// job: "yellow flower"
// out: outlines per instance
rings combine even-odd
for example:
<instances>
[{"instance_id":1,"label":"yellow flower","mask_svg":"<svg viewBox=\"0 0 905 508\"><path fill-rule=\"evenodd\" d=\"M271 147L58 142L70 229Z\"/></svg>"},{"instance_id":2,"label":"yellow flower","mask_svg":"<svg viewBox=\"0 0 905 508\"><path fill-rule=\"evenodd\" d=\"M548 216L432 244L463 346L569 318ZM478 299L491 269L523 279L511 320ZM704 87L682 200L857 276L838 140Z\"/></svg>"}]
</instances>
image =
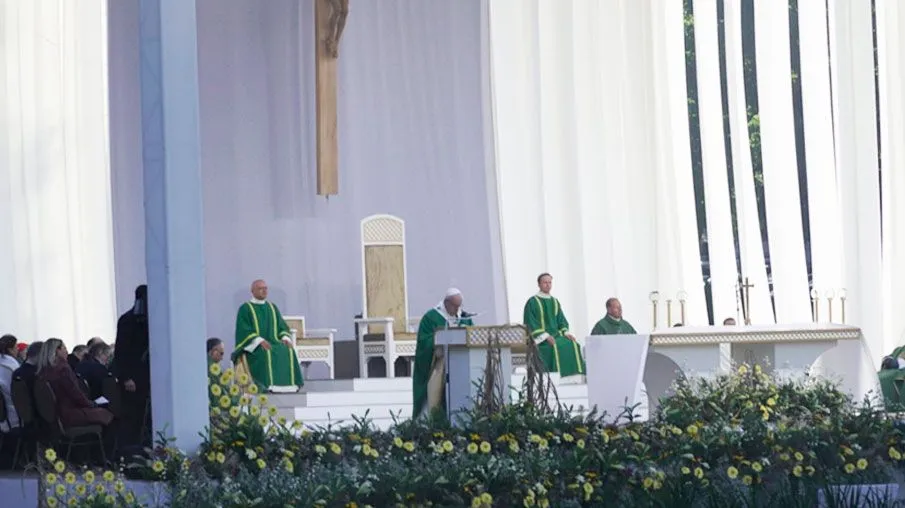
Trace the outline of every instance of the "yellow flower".
<instances>
[{"instance_id":1,"label":"yellow flower","mask_svg":"<svg viewBox=\"0 0 905 508\"><path fill-rule=\"evenodd\" d=\"M517 441L510 441L509 446L510 451L514 453L517 453L521 450Z\"/></svg>"},{"instance_id":2,"label":"yellow flower","mask_svg":"<svg viewBox=\"0 0 905 508\"><path fill-rule=\"evenodd\" d=\"M442 443L442 450L446 452L452 452L454 448L453 444L449 441L447 440Z\"/></svg>"},{"instance_id":3,"label":"yellow flower","mask_svg":"<svg viewBox=\"0 0 905 508\"><path fill-rule=\"evenodd\" d=\"M767 406L771 406L769 407L775 406L776 402L774 398L773 397L769 397L766 402Z\"/></svg>"},{"instance_id":4,"label":"yellow flower","mask_svg":"<svg viewBox=\"0 0 905 508\"><path fill-rule=\"evenodd\" d=\"M229 415L233 418L238 418L240 415L241 410L238 406L234 406L229 409Z\"/></svg>"},{"instance_id":5,"label":"yellow flower","mask_svg":"<svg viewBox=\"0 0 905 508\"><path fill-rule=\"evenodd\" d=\"M480 451L485 454L487 454L491 452L492 447L490 443L486 441L483 441L480 445Z\"/></svg>"},{"instance_id":6,"label":"yellow flower","mask_svg":"<svg viewBox=\"0 0 905 508\"><path fill-rule=\"evenodd\" d=\"M788 461L790 460L790 456L786 453L782 453L779 455L779 459L783 461Z\"/></svg>"},{"instance_id":7,"label":"yellow flower","mask_svg":"<svg viewBox=\"0 0 905 508\"><path fill-rule=\"evenodd\" d=\"M110 495L107 495L105 498L105 503L113 505L111 504L115 503L115 499L114 496Z\"/></svg>"},{"instance_id":8,"label":"yellow flower","mask_svg":"<svg viewBox=\"0 0 905 508\"><path fill-rule=\"evenodd\" d=\"M538 447L541 449L547 449L548 447L548 442L546 439L542 438L538 444Z\"/></svg>"},{"instance_id":9,"label":"yellow flower","mask_svg":"<svg viewBox=\"0 0 905 508\"><path fill-rule=\"evenodd\" d=\"M738 475L739 474L738 469L733 466L731 466L727 468L727 476L731 479L735 479Z\"/></svg>"},{"instance_id":10,"label":"yellow flower","mask_svg":"<svg viewBox=\"0 0 905 508\"><path fill-rule=\"evenodd\" d=\"M46 500L47 506L51 508L56 508L54 507L58 506L58 502L57 498L53 497L51 497Z\"/></svg>"},{"instance_id":11,"label":"yellow flower","mask_svg":"<svg viewBox=\"0 0 905 508\"><path fill-rule=\"evenodd\" d=\"M805 467L805 469L809 477L814 475L816 471L814 467L809 465Z\"/></svg>"},{"instance_id":12,"label":"yellow flower","mask_svg":"<svg viewBox=\"0 0 905 508\"><path fill-rule=\"evenodd\" d=\"M538 504L537 504L539 508L549 508L550 504L549 505L549 500L545 498L543 498L538 501Z\"/></svg>"},{"instance_id":13,"label":"yellow flower","mask_svg":"<svg viewBox=\"0 0 905 508\"><path fill-rule=\"evenodd\" d=\"M896 448L892 447L890 447L888 453L890 458L894 460L900 460L902 459L902 455Z\"/></svg>"},{"instance_id":14,"label":"yellow flower","mask_svg":"<svg viewBox=\"0 0 905 508\"><path fill-rule=\"evenodd\" d=\"M219 364L217 363L212 363L209 368L209 371L211 375L218 376L221 374L221 370L222 370Z\"/></svg>"},{"instance_id":15,"label":"yellow flower","mask_svg":"<svg viewBox=\"0 0 905 508\"><path fill-rule=\"evenodd\" d=\"M99 494L103 494L105 491L106 490L104 484L100 483L96 484L95 485L95 491Z\"/></svg>"},{"instance_id":16,"label":"yellow flower","mask_svg":"<svg viewBox=\"0 0 905 508\"><path fill-rule=\"evenodd\" d=\"M84 473L83 478L84 479L86 483L90 484L94 482L95 478L95 474L91 471L89 470Z\"/></svg>"},{"instance_id":17,"label":"yellow flower","mask_svg":"<svg viewBox=\"0 0 905 508\"><path fill-rule=\"evenodd\" d=\"M694 474L696 478L701 479L704 477L704 472L702 468L698 467L694 469Z\"/></svg>"},{"instance_id":18,"label":"yellow flower","mask_svg":"<svg viewBox=\"0 0 905 508\"><path fill-rule=\"evenodd\" d=\"M691 473L691 469L686 466L681 467L681 471L683 475L687 475Z\"/></svg>"},{"instance_id":19,"label":"yellow flower","mask_svg":"<svg viewBox=\"0 0 905 508\"><path fill-rule=\"evenodd\" d=\"M469 454L474 454L478 452L478 446L477 444L472 442L468 444L466 449Z\"/></svg>"},{"instance_id":20,"label":"yellow flower","mask_svg":"<svg viewBox=\"0 0 905 508\"><path fill-rule=\"evenodd\" d=\"M648 490L652 488L654 483L654 482L653 478L647 477L642 481L643 488Z\"/></svg>"},{"instance_id":21,"label":"yellow flower","mask_svg":"<svg viewBox=\"0 0 905 508\"><path fill-rule=\"evenodd\" d=\"M215 384L210 386L210 390L213 396L217 397L221 396L222 392L221 387Z\"/></svg>"},{"instance_id":22,"label":"yellow flower","mask_svg":"<svg viewBox=\"0 0 905 508\"><path fill-rule=\"evenodd\" d=\"M486 505L491 506L493 501L493 500L492 496L488 493L484 492L486 493L481 494L480 498L482 502Z\"/></svg>"},{"instance_id":23,"label":"yellow flower","mask_svg":"<svg viewBox=\"0 0 905 508\"><path fill-rule=\"evenodd\" d=\"M56 495L61 497L65 495L67 491L66 486L63 484L57 484L55 488Z\"/></svg>"},{"instance_id":24,"label":"yellow flower","mask_svg":"<svg viewBox=\"0 0 905 508\"><path fill-rule=\"evenodd\" d=\"M252 384L248 387L248 392L252 394L257 394L259 390L257 386L258 385Z\"/></svg>"},{"instance_id":25,"label":"yellow flower","mask_svg":"<svg viewBox=\"0 0 905 508\"><path fill-rule=\"evenodd\" d=\"M523 506L527 508L533 507L535 504L535 498L534 498L532 493L529 490L529 494L532 494L532 495L526 496L523 500Z\"/></svg>"},{"instance_id":26,"label":"yellow flower","mask_svg":"<svg viewBox=\"0 0 905 508\"><path fill-rule=\"evenodd\" d=\"M868 461L864 458L862 458L857 461L857 468L860 470L865 470L868 466Z\"/></svg>"},{"instance_id":27,"label":"yellow flower","mask_svg":"<svg viewBox=\"0 0 905 508\"><path fill-rule=\"evenodd\" d=\"M584 449L586 445L585 441L583 439L579 439L576 443L576 446L581 449Z\"/></svg>"},{"instance_id":28,"label":"yellow flower","mask_svg":"<svg viewBox=\"0 0 905 508\"><path fill-rule=\"evenodd\" d=\"M130 504L133 503L134 503L135 499L133 494L131 492L127 492L124 497L125 501Z\"/></svg>"},{"instance_id":29,"label":"yellow flower","mask_svg":"<svg viewBox=\"0 0 905 508\"><path fill-rule=\"evenodd\" d=\"M84 496L86 494L87 490L87 486L84 484L77 484L75 488L76 493L80 496Z\"/></svg>"},{"instance_id":30,"label":"yellow flower","mask_svg":"<svg viewBox=\"0 0 905 508\"><path fill-rule=\"evenodd\" d=\"M798 461L800 462L804 460L804 457L802 453L800 452L795 452L794 456L795 456L796 461Z\"/></svg>"},{"instance_id":31,"label":"yellow flower","mask_svg":"<svg viewBox=\"0 0 905 508\"><path fill-rule=\"evenodd\" d=\"M228 408L231 406L231 402L230 397L226 395L222 395L219 400L219 406L224 409Z\"/></svg>"},{"instance_id":32,"label":"yellow flower","mask_svg":"<svg viewBox=\"0 0 905 508\"><path fill-rule=\"evenodd\" d=\"M845 464L844 469L846 473L850 474L854 473L856 468L854 464L850 463L846 463L848 464Z\"/></svg>"},{"instance_id":33,"label":"yellow flower","mask_svg":"<svg viewBox=\"0 0 905 508\"><path fill-rule=\"evenodd\" d=\"M752 470L758 473L760 473L763 469L763 465L759 462L753 462L751 465Z\"/></svg>"},{"instance_id":34,"label":"yellow flower","mask_svg":"<svg viewBox=\"0 0 905 508\"><path fill-rule=\"evenodd\" d=\"M252 416L256 417L260 415L260 408L257 406L252 406L249 411L249 412Z\"/></svg>"},{"instance_id":35,"label":"yellow flower","mask_svg":"<svg viewBox=\"0 0 905 508\"><path fill-rule=\"evenodd\" d=\"M798 465L797 465L793 467L792 471L793 475L797 477L801 477L802 475L803 469L802 471L802 466Z\"/></svg>"},{"instance_id":36,"label":"yellow flower","mask_svg":"<svg viewBox=\"0 0 905 508\"><path fill-rule=\"evenodd\" d=\"M395 447L400 448L403 446L403 441L399 436L395 437L393 441Z\"/></svg>"},{"instance_id":37,"label":"yellow flower","mask_svg":"<svg viewBox=\"0 0 905 508\"><path fill-rule=\"evenodd\" d=\"M229 394L234 397L239 395L241 390L240 389L238 385L231 385L229 389Z\"/></svg>"},{"instance_id":38,"label":"yellow flower","mask_svg":"<svg viewBox=\"0 0 905 508\"><path fill-rule=\"evenodd\" d=\"M691 424L686 428L686 432L690 435L693 436L697 435L698 431L699 430L697 426L693 424Z\"/></svg>"},{"instance_id":39,"label":"yellow flower","mask_svg":"<svg viewBox=\"0 0 905 508\"><path fill-rule=\"evenodd\" d=\"M563 433L563 440L567 442L572 442L574 441L574 437L570 434L569 433L565 433L564 435Z\"/></svg>"},{"instance_id":40,"label":"yellow flower","mask_svg":"<svg viewBox=\"0 0 905 508\"><path fill-rule=\"evenodd\" d=\"M738 374L741 375L745 375L748 371L747 367L744 365L743 365L738 368Z\"/></svg>"},{"instance_id":41,"label":"yellow flower","mask_svg":"<svg viewBox=\"0 0 905 508\"><path fill-rule=\"evenodd\" d=\"M269 421L266 415L262 415L258 417L258 424L261 426L266 426Z\"/></svg>"},{"instance_id":42,"label":"yellow flower","mask_svg":"<svg viewBox=\"0 0 905 508\"><path fill-rule=\"evenodd\" d=\"M264 460L259 458L260 459L257 459L256 463L259 469L264 469L266 466L266 464Z\"/></svg>"},{"instance_id":43,"label":"yellow flower","mask_svg":"<svg viewBox=\"0 0 905 508\"><path fill-rule=\"evenodd\" d=\"M50 462L55 462L57 458L57 456L55 452L52 448L48 448L45 452L45 459Z\"/></svg>"},{"instance_id":44,"label":"yellow flower","mask_svg":"<svg viewBox=\"0 0 905 508\"><path fill-rule=\"evenodd\" d=\"M120 481L116 481L114 484L114 491L117 493L121 493L125 490L125 486L124 482Z\"/></svg>"},{"instance_id":45,"label":"yellow flower","mask_svg":"<svg viewBox=\"0 0 905 508\"><path fill-rule=\"evenodd\" d=\"M159 473L163 471L165 467L163 463L161 461L157 460L152 465L152 470L157 473Z\"/></svg>"},{"instance_id":46,"label":"yellow flower","mask_svg":"<svg viewBox=\"0 0 905 508\"><path fill-rule=\"evenodd\" d=\"M52 485L56 483L58 479L57 480L57 476L53 473L49 473L45 476L45 480L47 484Z\"/></svg>"},{"instance_id":47,"label":"yellow flower","mask_svg":"<svg viewBox=\"0 0 905 508\"><path fill-rule=\"evenodd\" d=\"M331 452L337 455L341 454L341 448L338 444L334 443L331 443L330 446Z\"/></svg>"},{"instance_id":48,"label":"yellow flower","mask_svg":"<svg viewBox=\"0 0 905 508\"><path fill-rule=\"evenodd\" d=\"M54 465L55 472L62 473L66 470L66 464L62 461L57 461Z\"/></svg>"},{"instance_id":49,"label":"yellow flower","mask_svg":"<svg viewBox=\"0 0 905 508\"><path fill-rule=\"evenodd\" d=\"M748 475L744 475L742 479L743 484L749 486L753 483L753 479L752 476Z\"/></svg>"},{"instance_id":50,"label":"yellow flower","mask_svg":"<svg viewBox=\"0 0 905 508\"><path fill-rule=\"evenodd\" d=\"M224 453L220 452L217 452L216 457L216 461L221 464L223 464L225 461L225 457Z\"/></svg>"},{"instance_id":51,"label":"yellow flower","mask_svg":"<svg viewBox=\"0 0 905 508\"><path fill-rule=\"evenodd\" d=\"M584 483L582 487L585 493L587 494L591 494L594 490L593 486L589 483Z\"/></svg>"},{"instance_id":52,"label":"yellow flower","mask_svg":"<svg viewBox=\"0 0 905 508\"><path fill-rule=\"evenodd\" d=\"M68 484L74 484L76 480L76 477L74 473L70 471L66 473L64 477L64 481Z\"/></svg>"}]
</instances>

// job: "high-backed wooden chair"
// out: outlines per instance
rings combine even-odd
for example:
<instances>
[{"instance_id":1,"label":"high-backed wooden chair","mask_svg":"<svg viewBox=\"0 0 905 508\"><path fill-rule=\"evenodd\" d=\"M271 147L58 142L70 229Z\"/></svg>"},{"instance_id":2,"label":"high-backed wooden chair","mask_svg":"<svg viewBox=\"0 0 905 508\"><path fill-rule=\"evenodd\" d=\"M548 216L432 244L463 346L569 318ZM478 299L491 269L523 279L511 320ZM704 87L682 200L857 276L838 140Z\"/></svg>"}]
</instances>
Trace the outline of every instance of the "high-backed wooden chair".
<instances>
[{"instance_id":1,"label":"high-backed wooden chair","mask_svg":"<svg viewBox=\"0 0 905 508\"><path fill-rule=\"evenodd\" d=\"M368 364L370 359L379 357L385 360L387 377L395 377L395 362L399 357L413 358L415 354L416 338L415 328L411 328L408 313L405 232L404 220L390 215L373 215L361 220L361 233L363 274L363 316L355 320L358 332L359 364L361 377L368 378Z\"/></svg>"},{"instance_id":2,"label":"high-backed wooden chair","mask_svg":"<svg viewBox=\"0 0 905 508\"><path fill-rule=\"evenodd\" d=\"M305 316L283 316L290 330L299 362L305 363L322 362L328 366L331 380L334 376L334 347L335 329L306 329Z\"/></svg>"}]
</instances>

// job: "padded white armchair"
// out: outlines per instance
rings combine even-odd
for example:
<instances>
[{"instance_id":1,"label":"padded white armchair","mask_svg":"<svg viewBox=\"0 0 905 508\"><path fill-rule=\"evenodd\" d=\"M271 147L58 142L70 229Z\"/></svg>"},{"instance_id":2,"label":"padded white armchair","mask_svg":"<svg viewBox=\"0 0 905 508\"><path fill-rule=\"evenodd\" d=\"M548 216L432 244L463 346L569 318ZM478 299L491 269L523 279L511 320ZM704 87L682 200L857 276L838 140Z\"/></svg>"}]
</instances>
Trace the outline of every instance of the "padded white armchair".
<instances>
[{"instance_id":1,"label":"padded white armchair","mask_svg":"<svg viewBox=\"0 0 905 508\"><path fill-rule=\"evenodd\" d=\"M333 379L335 373L334 340L337 329L306 329L304 316L284 316L284 319L289 327L299 362L304 363L322 362L326 364L329 370L329 379Z\"/></svg>"}]
</instances>

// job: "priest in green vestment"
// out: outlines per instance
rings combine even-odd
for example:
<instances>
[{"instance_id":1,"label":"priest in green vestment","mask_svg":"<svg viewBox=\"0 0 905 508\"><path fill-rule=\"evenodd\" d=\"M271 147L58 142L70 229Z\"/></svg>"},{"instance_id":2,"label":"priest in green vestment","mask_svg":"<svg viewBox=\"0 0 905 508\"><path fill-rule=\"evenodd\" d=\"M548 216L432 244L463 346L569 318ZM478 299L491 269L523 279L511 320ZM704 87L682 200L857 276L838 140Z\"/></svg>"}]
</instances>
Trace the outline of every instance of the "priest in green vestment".
<instances>
[{"instance_id":1,"label":"priest in green vestment","mask_svg":"<svg viewBox=\"0 0 905 508\"><path fill-rule=\"evenodd\" d=\"M426 312L421 319L417 335L416 350L413 371L413 417L417 418L436 410L445 411L445 362L440 348L435 348L435 335L437 331L450 328L469 326L473 326L473 321L462 312L463 297L458 289L450 288L441 302Z\"/></svg>"},{"instance_id":2,"label":"priest in green vestment","mask_svg":"<svg viewBox=\"0 0 905 508\"><path fill-rule=\"evenodd\" d=\"M636 331L629 322L623 319L621 303L617 298L609 298L606 302L607 313L605 317L599 320L592 329L591 335L637 334Z\"/></svg>"},{"instance_id":3,"label":"priest in green vestment","mask_svg":"<svg viewBox=\"0 0 905 508\"><path fill-rule=\"evenodd\" d=\"M232 360L236 365L245 367L260 390L278 393L288 393L298 391L304 382L289 329L276 305L267 300L268 289L265 281L257 280L252 285L251 291L253 296L251 300L242 304L237 313L235 338L236 345L232 355Z\"/></svg>"},{"instance_id":4,"label":"priest in green vestment","mask_svg":"<svg viewBox=\"0 0 905 508\"><path fill-rule=\"evenodd\" d=\"M523 313L524 323L531 337L537 345L540 357L547 372L559 372L561 378L586 374L586 368L580 347L574 335L569 332L569 325L559 301L550 294L552 287L552 275L545 273L539 276L537 280L539 291L526 302Z\"/></svg>"}]
</instances>

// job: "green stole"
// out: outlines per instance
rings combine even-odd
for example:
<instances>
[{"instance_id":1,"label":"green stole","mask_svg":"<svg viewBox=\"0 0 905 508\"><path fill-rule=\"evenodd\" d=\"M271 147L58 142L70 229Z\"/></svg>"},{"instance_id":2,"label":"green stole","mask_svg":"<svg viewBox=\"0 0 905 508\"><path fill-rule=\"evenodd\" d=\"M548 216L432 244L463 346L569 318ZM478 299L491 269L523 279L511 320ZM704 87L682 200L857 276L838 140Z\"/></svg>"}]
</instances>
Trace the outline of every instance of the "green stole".
<instances>
[{"instance_id":1,"label":"green stole","mask_svg":"<svg viewBox=\"0 0 905 508\"><path fill-rule=\"evenodd\" d=\"M294 347L289 347L283 342L283 338L292 338L288 327L276 306L269 302L259 303L247 302L239 308L236 323L236 344L231 358L237 365L245 363L251 377L261 390L286 391L296 391L304 382ZM271 347L270 351L259 346L250 353L244 349L252 343L256 337L262 337Z\"/></svg>"},{"instance_id":2,"label":"green stole","mask_svg":"<svg viewBox=\"0 0 905 508\"><path fill-rule=\"evenodd\" d=\"M586 367L578 343L564 336L569 330L569 324L557 299L548 295L543 296L539 294L529 298L524 307L523 318L531 339L536 340L545 333L552 337L555 342L555 346L550 344L545 340L537 344L539 355L547 372L559 372L561 377L586 374Z\"/></svg>"},{"instance_id":3,"label":"green stole","mask_svg":"<svg viewBox=\"0 0 905 508\"><path fill-rule=\"evenodd\" d=\"M432 378L437 382L438 369L442 369L445 375L445 365L442 356L439 351L435 351L435 335L437 331L452 327L473 326L473 322L470 318L452 317L447 315L441 304L427 311L421 319L417 335L416 351L412 375L413 391L413 417L418 419L428 403L429 388ZM445 411L445 404L442 400L445 396L445 376L443 376L441 399L437 407L430 407L431 410Z\"/></svg>"}]
</instances>

